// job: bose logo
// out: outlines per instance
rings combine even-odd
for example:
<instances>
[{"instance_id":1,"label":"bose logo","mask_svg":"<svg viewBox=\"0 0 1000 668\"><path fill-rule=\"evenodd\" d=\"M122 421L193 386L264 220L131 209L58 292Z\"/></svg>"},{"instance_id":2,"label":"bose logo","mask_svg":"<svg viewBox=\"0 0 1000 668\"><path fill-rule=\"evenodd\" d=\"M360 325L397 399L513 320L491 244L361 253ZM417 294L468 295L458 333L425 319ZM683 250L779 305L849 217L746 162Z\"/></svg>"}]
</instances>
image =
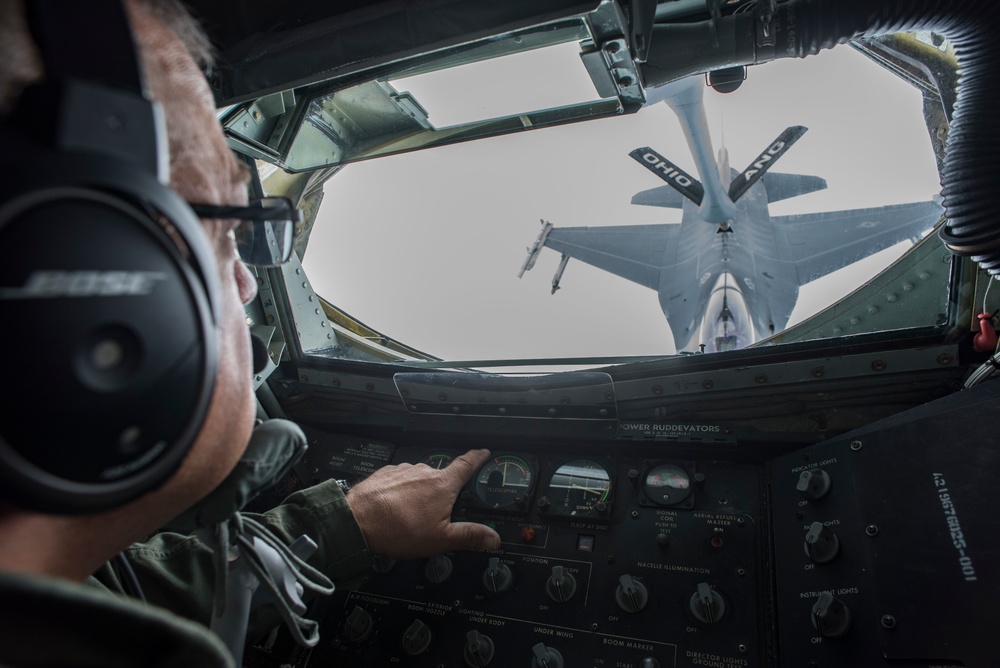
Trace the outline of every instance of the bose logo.
<instances>
[{"instance_id":1,"label":"bose logo","mask_svg":"<svg viewBox=\"0 0 1000 668\"><path fill-rule=\"evenodd\" d=\"M662 172L667 177L672 179L684 188L692 185L692 181L677 170L663 161L656 155L649 153L645 153L641 156L645 162L653 166L653 168Z\"/></svg>"},{"instance_id":2,"label":"bose logo","mask_svg":"<svg viewBox=\"0 0 1000 668\"><path fill-rule=\"evenodd\" d=\"M0 299L27 299L36 298L137 296L150 294L158 281L166 279L166 274L160 272L98 271L38 271L31 274L23 288L0 288Z\"/></svg>"}]
</instances>

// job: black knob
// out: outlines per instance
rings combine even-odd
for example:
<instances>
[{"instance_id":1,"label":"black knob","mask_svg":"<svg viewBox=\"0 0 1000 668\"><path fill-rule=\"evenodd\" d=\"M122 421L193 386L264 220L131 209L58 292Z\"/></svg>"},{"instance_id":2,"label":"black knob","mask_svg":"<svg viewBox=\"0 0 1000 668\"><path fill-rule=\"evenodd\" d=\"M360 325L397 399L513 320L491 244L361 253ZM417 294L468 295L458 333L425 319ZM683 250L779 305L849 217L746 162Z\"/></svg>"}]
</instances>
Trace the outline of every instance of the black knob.
<instances>
[{"instance_id":1,"label":"black knob","mask_svg":"<svg viewBox=\"0 0 1000 668\"><path fill-rule=\"evenodd\" d=\"M467 641L464 651L464 657L467 664L473 668L485 668L493 659L495 651L494 643L488 636L481 634L475 630L467 632Z\"/></svg>"},{"instance_id":2,"label":"black knob","mask_svg":"<svg viewBox=\"0 0 1000 668\"><path fill-rule=\"evenodd\" d=\"M497 557L493 557L489 559L488 567L483 575L483 583L488 590L494 593L498 593L504 591L510 587L512 583L512 574L509 568L506 564L501 563Z\"/></svg>"},{"instance_id":3,"label":"black knob","mask_svg":"<svg viewBox=\"0 0 1000 668\"><path fill-rule=\"evenodd\" d=\"M817 500L828 494L831 488L831 478L823 469L810 469L805 471L801 472L796 487L797 491L805 498L809 500Z\"/></svg>"},{"instance_id":4,"label":"black knob","mask_svg":"<svg viewBox=\"0 0 1000 668\"><path fill-rule=\"evenodd\" d=\"M726 613L725 599L707 583L698 583L696 592L692 596L689 603L690 610L696 619L704 623L711 624L720 621Z\"/></svg>"},{"instance_id":5,"label":"black knob","mask_svg":"<svg viewBox=\"0 0 1000 668\"><path fill-rule=\"evenodd\" d=\"M427 580L432 583L439 584L447 580L451 575L453 568L453 563L447 556L439 555L429 559L425 567L424 573Z\"/></svg>"},{"instance_id":6,"label":"black knob","mask_svg":"<svg viewBox=\"0 0 1000 668\"><path fill-rule=\"evenodd\" d=\"M550 598L558 602L563 603L569 601L575 593L577 588L576 580L573 575L564 569L564 567L557 565L552 568L552 573L546 583L546 591Z\"/></svg>"},{"instance_id":7,"label":"black knob","mask_svg":"<svg viewBox=\"0 0 1000 668\"><path fill-rule=\"evenodd\" d=\"M652 657L645 657L640 661L639 668L660 668L660 664L656 658Z\"/></svg>"},{"instance_id":8,"label":"black knob","mask_svg":"<svg viewBox=\"0 0 1000 668\"><path fill-rule=\"evenodd\" d=\"M429 628L421 620L417 619L410 625L404 633L402 641L404 651L411 656L416 656L424 652L430 645L432 634Z\"/></svg>"},{"instance_id":9,"label":"black knob","mask_svg":"<svg viewBox=\"0 0 1000 668\"><path fill-rule=\"evenodd\" d=\"M539 643L532 647L533 655L531 664L531 668L564 668L563 656L556 649L545 646L543 643Z\"/></svg>"},{"instance_id":10,"label":"black knob","mask_svg":"<svg viewBox=\"0 0 1000 668\"><path fill-rule=\"evenodd\" d=\"M630 575L626 574L619 578L619 586L616 590L615 596L617 603L621 609L627 612L634 613L641 611L647 605L649 596L646 587L640 582L633 579Z\"/></svg>"},{"instance_id":11,"label":"black knob","mask_svg":"<svg viewBox=\"0 0 1000 668\"><path fill-rule=\"evenodd\" d=\"M805 552L811 561L818 564L827 563L833 560L839 552L839 540L836 534L819 522L812 522L805 538Z\"/></svg>"},{"instance_id":12,"label":"black knob","mask_svg":"<svg viewBox=\"0 0 1000 668\"><path fill-rule=\"evenodd\" d=\"M359 643L364 641L369 635L373 628L373 621L371 615L359 606L355 606L353 610L348 616L345 621L344 634L349 641Z\"/></svg>"},{"instance_id":13,"label":"black knob","mask_svg":"<svg viewBox=\"0 0 1000 668\"><path fill-rule=\"evenodd\" d=\"M838 638L846 634L850 627L851 617L849 608L841 601L833 596L829 591L821 593L817 601L812 607L812 624L822 636L830 638Z\"/></svg>"}]
</instances>

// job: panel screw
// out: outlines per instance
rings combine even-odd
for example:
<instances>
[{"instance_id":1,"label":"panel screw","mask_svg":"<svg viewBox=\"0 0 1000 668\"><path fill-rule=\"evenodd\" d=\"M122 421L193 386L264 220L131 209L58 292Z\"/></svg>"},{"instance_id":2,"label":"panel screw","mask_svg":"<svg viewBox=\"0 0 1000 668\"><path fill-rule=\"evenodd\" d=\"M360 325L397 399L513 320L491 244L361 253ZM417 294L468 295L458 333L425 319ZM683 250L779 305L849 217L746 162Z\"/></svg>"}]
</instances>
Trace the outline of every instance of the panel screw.
<instances>
[{"instance_id":1,"label":"panel screw","mask_svg":"<svg viewBox=\"0 0 1000 668\"><path fill-rule=\"evenodd\" d=\"M871 368L875 371L882 371L886 369L886 363L882 360L876 360L871 364Z\"/></svg>"},{"instance_id":2,"label":"panel screw","mask_svg":"<svg viewBox=\"0 0 1000 668\"><path fill-rule=\"evenodd\" d=\"M630 514L631 518L634 519L638 519L640 515L638 511L636 510L632 510Z\"/></svg>"},{"instance_id":3,"label":"panel screw","mask_svg":"<svg viewBox=\"0 0 1000 668\"><path fill-rule=\"evenodd\" d=\"M893 629L896 625L896 621L894 617L890 615L882 615L881 622L884 628L889 629Z\"/></svg>"},{"instance_id":4,"label":"panel screw","mask_svg":"<svg viewBox=\"0 0 1000 668\"><path fill-rule=\"evenodd\" d=\"M712 389L714 386L714 382L710 379L706 379L708 380L703 381L702 385L703 389Z\"/></svg>"},{"instance_id":5,"label":"panel screw","mask_svg":"<svg viewBox=\"0 0 1000 668\"><path fill-rule=\"evenodd\" d=\"M820 366L818 367L814 367L811 371L811 375L816 378L821 378L824 374L824 368Z\"/></svg>"},{"instance_id":6,"label":"panel screw","mask_svg":"<svg viewBox=\"0 0 1000 668\"><path fill-rule=\"evenodd\" d=\"M768 382L768 377L764 374L757 374L755 377L755 382L759 384L763 384Z\"/></svg>"},{"instance_id":7,"label":"panel screw","mask_svg":"<svg viewBox=\"0 0 1000 668\"><path fill-rule=\"evenodd\" d=\"M866 535L873 537L877 535L879 531L878 527L874 524L870 524L866 526L865 531Z\"/></svg>"},{"instance_id":8,"label":"panel screw","mask_svg":"<svg viewBox=\"0 0 1000 668\"><path fill-rule=\"evenodd\" d=\"M853 451L860 451L862 448L862 442L858 440L855 440L850 443L850 449Z\"/></svg>"},{"instance_id":9,"label":"panel screw","mask_svg":"<svg viewBox=\"0 0 1000 668\"><path fill-rule=\"evenodd\" d=\"M657 385L654 385L652 389L653 394L657 395L662 394L663 391L661 386Z\"/></svg>"},{"instance_id":10,"label":"panel screw","mask_svg":"<svg viewBox=\"0 0 1000 668\"><path fill-rule=\"evenodd\" d=\"M940 364L945 365L949 364L952 360L951 356L947 354L943 354L937 357L937 362Z\"/></svg>"},{"instance_id":11,"label":"panel screw","mask_svg":"<svg viewBox=\"0 0 1000 668\"><path fill-rule=\"evenodd\" d=\"M748 647L744 644L740 644L738 647L739 652L741 653L745 653L748 651Z\"/></svg>"}]
</instances>

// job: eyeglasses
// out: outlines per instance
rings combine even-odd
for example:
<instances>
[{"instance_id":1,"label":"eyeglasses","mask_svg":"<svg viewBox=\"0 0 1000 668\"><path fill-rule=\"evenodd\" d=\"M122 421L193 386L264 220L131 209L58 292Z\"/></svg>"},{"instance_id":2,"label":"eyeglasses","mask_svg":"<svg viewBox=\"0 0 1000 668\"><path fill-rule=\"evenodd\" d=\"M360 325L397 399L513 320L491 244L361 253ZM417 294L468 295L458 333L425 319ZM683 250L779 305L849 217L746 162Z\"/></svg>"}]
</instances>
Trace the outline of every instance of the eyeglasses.
<instances>
[{"instance_id":1,"label":"eyeglasses","mask_svg":"<svg viewBox=\"0 0 1000 668\"><path fill-rule=\"evenodd\" d=\"M240 221L233 231L237 252L244 263L259 267L277 267L289 260L293 249L294 223L302 221L302 214L289 199L282 197L264 197L251 200L246 207L191 204L191 208L199 218L222 219L236 219Z\"/></svg>"}]
</instances>

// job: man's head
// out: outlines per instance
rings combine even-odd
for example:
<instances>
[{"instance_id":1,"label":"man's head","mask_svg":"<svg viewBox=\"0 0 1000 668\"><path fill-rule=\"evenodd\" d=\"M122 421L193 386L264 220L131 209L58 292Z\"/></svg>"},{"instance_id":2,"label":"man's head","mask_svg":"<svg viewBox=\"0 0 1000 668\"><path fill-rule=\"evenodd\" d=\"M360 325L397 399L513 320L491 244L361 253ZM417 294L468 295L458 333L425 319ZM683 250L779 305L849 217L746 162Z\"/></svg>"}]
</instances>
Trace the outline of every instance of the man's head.
<instances>
[{"instance_id":1,"label":"man's head","mask_svg":"<svg viewBox=\"0 0 1000 668\"><path fill-rule=\"evenodd\" d=\"M253 298L257 284L235 254L231 237L233 221L207 220L203 222L215 265L207 270L217 272L220 291L217 317L218 365L211 402L201 430L177 473L163 487L109 513L82 519L35 517L40 521L62 521L66 527L88 524L92 539L99 534L91 554L80 558L92 560L74 574L83 575L123 546L152 531L209 492L226 476L242 453L250 433L254 413L251 386L251 354L242 304ZM151 98L163 105L170 151L170 186L182 199L203 204L240 205L246 201L246 169L237 161L227 147L215 117L215 107L202 71L191 54L190 45L200 43L189 22L172 4L151 0L127 0L125 4ZM21 88L44 77L37 52L27 34L20 5L4 0L0 3L0 34L0 114L8 111ZM32 514L0 508L0 522L19 515L23 518Z\"/></svg>"}]
</instances>

